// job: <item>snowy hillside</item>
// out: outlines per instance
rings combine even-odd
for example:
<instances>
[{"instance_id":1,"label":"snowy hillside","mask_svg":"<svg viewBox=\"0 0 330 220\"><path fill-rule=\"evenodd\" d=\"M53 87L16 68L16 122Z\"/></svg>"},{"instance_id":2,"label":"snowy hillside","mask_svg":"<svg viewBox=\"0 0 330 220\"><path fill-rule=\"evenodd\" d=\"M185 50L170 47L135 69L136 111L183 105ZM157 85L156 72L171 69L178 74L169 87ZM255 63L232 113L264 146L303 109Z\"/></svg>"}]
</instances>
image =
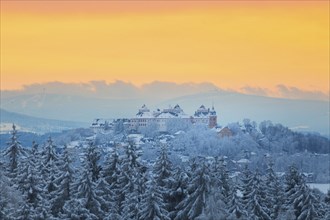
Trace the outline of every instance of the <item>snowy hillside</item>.
<instances>
[{"instance_id":1,"label":"snowy hillside","mask_svg":"<svg viewBox=\"0 0 330 220\"><path fill-rule=\"evenodd\" d=\"M52 132L59 132L63 130L82 127L87 127L88 123L69 121L55 120L29 116L22 114L15 113L0 109L0 133L8 133L12 128L13 123L17 125L19 130L27 132L43 133Z\"/></svg>"}]
</instances>

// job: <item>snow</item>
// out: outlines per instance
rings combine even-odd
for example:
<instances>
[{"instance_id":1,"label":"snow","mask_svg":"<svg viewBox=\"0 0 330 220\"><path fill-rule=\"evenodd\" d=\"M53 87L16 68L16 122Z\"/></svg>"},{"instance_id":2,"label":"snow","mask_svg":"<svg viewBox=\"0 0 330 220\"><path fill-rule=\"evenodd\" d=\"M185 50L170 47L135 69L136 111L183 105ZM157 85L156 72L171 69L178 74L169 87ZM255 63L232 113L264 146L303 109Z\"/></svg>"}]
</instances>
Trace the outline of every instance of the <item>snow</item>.
<instances>
[{"instance_id":1,"label":"snow","mask_svg":"<svg viewBox=\"0 0 330 220\"><path fill-rule=\"evenodd\" d=\"M78 141L71 141L67 146L67 148L74 148L80 145L80 142Z\"/></svg>"},{"instance_id":2,"label":"snow","mask_svg":"<svg viewBox=\"0 0 330 220\"><path fill-rule=\"evenodd\" d=\"M129 134L128 137L130 139L139 139L143 138L143 135L139 134Z\"/></svg>"},{"instance_id":3,"label":"snow","mask_svg":"<svg viewBox=\"0 0 330 220\"><path fill-rule=\"evenodd\" d=\"M174 114L167 112L163 112L156 117L157 118L165 119L172 118L189 118L191 117L183 113L175 114Z\"/></svg>"},{"instance_id":4,"label":"snow","mask_svg":"<svg viewBox=\"0 0 330 220\"><path fill-rule=\"evenodd\" d=\"M183 155L179 156L182 162L188 162L189 161L189 157L188 156L184 156Z\"/></svg>"},{"instance_id":5,"label":"snow","mask_svg":"<svg viewBox=\"0 0 330 220\"><path fill-rule=\"evenodd\" d=\"M145 135L137 134L129 134L128 137L128 139L133 141L136 145L141 145L145 143L142 141L142 140L144 136Z\"/></svg>"},{"instance_id":6,"label":"snow","mask_svg":"<svg viewBox=\"0 0 330 220\"><path fill-rule=\"evenodd\" d=\"M155 118L153 114L154 113L152 113L149 111L145 112L139 113L136 115L136 118Z\"/></svg>"},{"instance_id":7,"label":"snow","mask_svg":"<svg viewBox=\"0 0 330 220\"><path fill-rule=\"evenodd\" d=\"M181 130L177 132L176 131L175 135L179 135L187 133L186 132Z\"/></svg>"},{"instance_id":8,"label":"snow","mask_svg":"<svg viewBox=\"0 0 330 220\"><path fill-rule=\"evenodd\" d=\"M250 163L251 161L247 159L241 159L236 162L238 163Z\"/></svg>"},{"instance_id":9,"label":"snow","mask_svg":"<svg viewBox=\"0 0 330 220\"><path fill-rule=\"evenodd\" d=\"M0 123L0 134L10 133L12 130L12 128L13 124L11 123ZM20 130L22 133L22 131L27 132L32 132L32 130L27 129L20 126L16 124L15 125L17 130Z\"/></svg>"},{"instance_id":10,"label":"snow","mask_svg":"<svg viewBox=\"0 0 330 220\"><path fill-rule=\"evenodd\" d=\"M321 192L326 194L329 189L330 191L330 183L308 183L310 184L306 184L311 188L313 189L315 188L320 190Z\"/></svg>"}]
</instances>

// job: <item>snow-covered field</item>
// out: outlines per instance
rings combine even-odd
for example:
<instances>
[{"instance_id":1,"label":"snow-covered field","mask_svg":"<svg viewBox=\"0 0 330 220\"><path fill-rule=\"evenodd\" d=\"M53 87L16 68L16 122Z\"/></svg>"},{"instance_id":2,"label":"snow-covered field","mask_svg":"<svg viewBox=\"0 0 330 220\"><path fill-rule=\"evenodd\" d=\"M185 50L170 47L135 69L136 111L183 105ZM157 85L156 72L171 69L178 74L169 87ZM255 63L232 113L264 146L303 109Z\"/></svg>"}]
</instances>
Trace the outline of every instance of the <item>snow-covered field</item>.
<instances>
[{"instance_id":1,"label":"snow-covered field","mask_svg":"<svg viewBox=\"0 0 330 220\"><path fill-rule=\"evenodd\" d=\"M329 189L330 191L330 183L320 184L322 183L312 183L308 184L309 187L313 189L314 188L316 188L320 190L321 192L326 194Z\"/></svg>"},{"instance_id":2,"label":"snow-covered field","mask_svg":"<svg viewBox=\"0 0 330 220\"><path fill-rule=\"evenodd\" d=\"M13 128L12 129L13 123L0 123L0 134L4 134L9 133L11 132ZM16 124L15 125L17 130L19 130L25 132L32 132L31 130L24 128Z\"/></svg>"}]
</instances>

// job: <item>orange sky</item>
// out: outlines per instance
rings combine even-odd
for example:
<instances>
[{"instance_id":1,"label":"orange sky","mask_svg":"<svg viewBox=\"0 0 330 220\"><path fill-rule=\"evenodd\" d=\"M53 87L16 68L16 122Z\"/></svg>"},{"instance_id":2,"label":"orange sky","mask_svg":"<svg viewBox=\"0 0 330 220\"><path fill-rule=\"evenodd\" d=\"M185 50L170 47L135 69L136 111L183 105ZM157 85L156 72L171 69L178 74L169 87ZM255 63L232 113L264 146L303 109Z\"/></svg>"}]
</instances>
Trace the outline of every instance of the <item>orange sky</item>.
<instances>
[{"instance_id":1,"label":"orange sky","mask_svg":"<svg viewBox=\"0 0 330 220\"><path fill-rule=\"evenodd\" d=\"M151 81L192 82L211 82L221 87L236 89L247 86L274 88L278 83L307 90L319 90L328 93L329 89L329 1L299 1L250 2L244 1L227 2L223 1L212 2L164 1L151 2L133 1L73 1L69 2L59 1L1 1L1 90L17 89L26 84L54 81L69 82L86 82L92 80L104 80L111 82L117 79L140 85Z\"/></svg>"}]
</instances>

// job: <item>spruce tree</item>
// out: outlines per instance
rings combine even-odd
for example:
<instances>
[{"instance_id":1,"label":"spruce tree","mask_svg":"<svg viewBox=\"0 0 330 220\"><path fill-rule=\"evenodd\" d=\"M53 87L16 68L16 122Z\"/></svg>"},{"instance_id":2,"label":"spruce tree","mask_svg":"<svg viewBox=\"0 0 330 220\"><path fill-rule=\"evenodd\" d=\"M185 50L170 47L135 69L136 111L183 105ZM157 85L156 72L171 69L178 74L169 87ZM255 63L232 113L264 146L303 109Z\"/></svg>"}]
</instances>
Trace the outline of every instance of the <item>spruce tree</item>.
<instances>
[{"instance_id":1,"label":"spruce tree","mask_svg":"<svg viewBox=\"0 0 330 220\"><path fill-rule=\"evenodd\" d=\"M241 201L241 199L237 194L237 190L239 189L235 186L231 192L229 196L229 201L227 205L228 216L228 219L246 219L247 217L247 213Z\"/></svg>"},{"instance_id":2,"label":"spruce tree","mask_svg":"<svg viewBox=\"0 0 330 220\"><path fill-rule=\"evenodd\" d=\"M250 195L253 189L253 178L252 174L247 165L246 164L242 173L241 180L242 183L239 189L242 191L242 203L245 209L247 210L248 202L249 204L250 199L249 195Z\"/></svg>"},{"instance_id":3,"label":"spruce tree","mask_svg":"<svg viewBox=\"0 0 330 220\"><path fill-rule=\"evenodd\" d=\"M106 181L109 187L110 194L109 203L109 211L107 217L106 215L106 219L112 220L117 220L121 219L120 212L120 204L121 206L120 200L122 192L122 190L120 187L119 180L121 172L121 160L118 153L116 145L115 145L111 154L106 157L103 168L101 172L102 181ZM107 184L102 184L105 185Z\"/></svg>"},{"instance_id":4,"label":"spruce tree","mask_svg":"<svg viewBox=\"0 0 330 220\"><path fill-rule=\"evenodd\" d=\"M146 192L142 201L140 215L140 219L169 220L168 213L165 207L165 205L160 187L153 178L152 180L148 182L148 189Z\"/></svg>"},{"instance_id":5,"label":"spruce tree","mask_svg":"<svg viewBox=\"0 0 330 220\"><path fill-rule=\"evenodd\" d=\"M14 219L17 217L16 215L24 203L22 193L16 189L16 186L12 186L11 179L9 179L5 174L4 176L5 170L5 164L1 163L0 164L0 219Z\"/></svg>"},{"instance_id":6,"label":"spruce tree","mask_svg":"<svg viewBox=\"0 0 330 220\"><path fill-rule=\"evenodd\" d=\"M114 196L112 191L111 190L110 186L106 180L102 177L100 177L97 182L95 188L95 193L98 198L99 203L100 201L101 208L102 210L105 214L110 212L115 210L111 207L115 205L113 204L112 203L112 197Z\"/></svg>"},{"instance_id":7,"label":"spruce tree","mask_svg":"<svg viewBox=\"0 0 330 220\"><path fill-rule=\"evenodd\" d=\"M60 213L60 217L61 219L80 220L97 220L99 219L96 215L92 213L87 209L85 205L85 201L80 199L74 198L66 202L63 208L63 213Z\"/></svg>"},{"instance_id":8,"label":"spruce tree","mask_svg":"<svg viewBox=\"0 0 330 220\"><path fill-rule=\"evenodd\" d=\"M167 146L166 145L162 145L160 150L159 155L155 163L153 170L155 177L156 184L158 185L161 192L162 192L163 198L167 208L170 208L170 194L169 196L170 190L170 182L173 181L172 174L173 174L172 165L172 164L168 156Z\"/></svg>"},{"instance_id":9,"label":"spruce tree","mask_svg":"<svg viewBox=\"0 0 330 220\"><path fill-rule=\"evenodd\" d=\"M19 169L19 173L17 177L19 190L21 191L25 198L25 202L31 207L32 207L36 208L41 200L42 200L42 194L43 192L41 183L42 183L38 172L36 169L36 161L35 156L36 158L36 152L32 148L32 151L29 156L25 159L23 163L20 164Z\"/></svg>"},{"instance_id":10,"label":"spruce tree","mask_svg":"<svg viewBox=\"0 0 330 220\"><path fill-rule=\"evenodd\" d=\"M184 172L181 168L177 167L174 171L173 176L169 184L169 194L167 208L169 212L169 215L173 220L179 210L176 209L177 205L185 199L188 194L187 190L189 182L189 178L185 171Z\"/></svg>"},{"instance_id":11,"label":"spruce tree","mask_svg":"<svg viewBox=\"0 0 330 220\"><path fill-rule=\"evenodd\" d=\"M281 189L283 188L281 183L275 173L273 169L273 165L274 165L271 161L268 165L265 186L266 186L267 206L270 211L270 218L271 216L273 220L277 218L282 207L282 205L284 201L284 191Z\"/></svg>"},{"instance_id":12,"label":"spruce tree","mask_svg":"<svg viewBox=\"0 0 330 220\"><path fill-rule=\"evenodd\" d=\"M226 163L223 157L222 157L219 159L217 158L214 164L215 164L213 172L212 171L214 182L214 187L220 191L221 198L224 203L226 204L228 203L230 198L229 199L230 191L231 191L230 186L229 173L226 167Z\"/></svg>"},{"instance_id":13,"label":"spruce tree","mask_svg":"<svg viewBox=\"0 0 330 220\"><path fill-rule=\"evenodd\" d=\"M293 203L294 212L297 219L298 220L311 220L324 219L321 217L323 217L320 211L321 206L320 202L316 197L312 191L306 184L302 179L302 183L297 187L296 193L291 196L294 198Z\"/></svg>"},{"instance_id":14,"label":"spruce tree","mask_svg":"<svg viewBox=\"0 0 330 220\"><path fill-rule=\"evenodd\" d=\"M17 169L21 158L24 154L23 148L18 140L18 139L16 127L13 123L11 134L10 142L7 143L8 146L6 150L5 148L4 154L5 158L7 155L8 159L8 176L13 180L16 178L17 174Z\"/></svg>"},{"instance_id":15,"label":"spruce tree","mask_svg":"<svg viewBox=\"0 0 330 220\"><path fill-rule=\"evenodd\" d=\"M122 189L118 196L119 205L121 213L124 212L124 208L126 208L126 215L127 213L127 208L133 212L133 204L138 202L138 196L136 182L137 174L141 172L141 168L142 166L139 160L139 155L136 146L131 143L125 146L125 154L123 160L122 159L121 171L119 175L118 182L119 189ZM128 208L126 204L130 204Z\"/></svg>"},{"instance_id":16,"label":"spruce tree","mask_svg":"<svg viewBox=\"0 0 330 220\"><path fill-rule=\"evenodd\" d=\"M56 152L56 146L55 146L51 137L49 137L47 141L47 142L42 150L41 155L44 165L47 166L50 161L54 161L57 162L58 160L58 154Z\"/></svg>"},{"instance_id":17,"label":"spruce tree","mask_svg":"<svg viewBox=\"0 0 330 220\"><path fill-rule=\"evenodd\" d=\"M266 203L266 197L265 186L258 171L257 170L253 177L252 182L253 180L253 186L252 190L250 194L248 194L249 201L247 205L247 208L249 212L249 218L259 220L269 220L271 219L270 214L270 210L267 208Z\"/></svg>"},{"instance_id":18,"label":"spruce tree","mask_svg":"<svg viewBox=\"0 0 330 220\"><path fill-rule=\"evenodd\" d=\"M61 212L66 201L70 200L72 198L73 194L72 190L74 178L74 170L72 166L72 161L67 147L65 144L62 156L59 161L59 173L55 181L56 182L58 187L54 193L54 197L52 199L52 212L54 216L56 216Z\"/></svg>"},{"instance_id":19,"label":"spruce tree","mask_svg":"<svg viewBox=\"0 0 330 220\"><path fill-rule=\"evenodd\" d=\"M330 205L330 188L327 192L326 196L324 200L325 203L329 205Z\"/></svg>"},{"instance_id":20,"label":"spruce tree","mask_svg":"<svg viewBox=\"0 0 330 220\"><path fill-rule=\"evenodd\" d=\"M167 147L166 145L162 145L161 148L159 155L155 163L153 172L154 172L157 185L165 189L167 188L169 179L171 177L172 173L172 166L171 162L168 157Z\"/></svg>"},{"instance_id":21,"label":"spruce tree","mask_svg":"<svg viewBox=\"0 0 330 220\"><path fill-rule=\"evenodd\" d=\"M51 137L50 136L46 143L41 152L41 173L45 186L45 190L49 197L51 197L51 193L57 189L57 187L55 181L58 170L58 166L57 168L59 157L58 159L58 155L56 152L56 147L53 143L53 141Z\"/></svg>"},{"instance_id":22,"label":"spruce tree","mask_svg":"<svg viewBox=\"0 0 330 220\"><path fill-rule=\"evenodd\" d=\"M302 184L303 180L300 173L299 174L298 170L295 165L291 165L285 175L285 197L288 198L289 198L296 192L297 186L299 186Z\"/></svg>"},{"instance_id":23,"label":"spruce tree","mask_svg":"<svg viewBox=\"0 0 330 220\"><path fill-rule=\"evenodd\" d=\"M120 160L117 148L117 146L115 145L112 150L111 154L107 155L105 160L102 171L101 170L101 175L109 185L111 185L115 186L118 181L118 177L120 172L120 168L121 160Z\"/></svg>"},{"instance_id":24,"label":"spruce tree","mask_svg":"<svg viewBox=\"0 0 330 220\"><path fill-rule=\"evenodd\" d=\"M295 198L295 196L300 187L303 182L303 179L301 175L295 165L291 165L288 169L285 174L284 193L285 201L283 206L282 207L282 212L288 212L288 211L292 210L292 205Z\"/></svg>"},{"instance_id":25,"label":"spruce tree","mask_svg":"<svg viewBox=\"0 0 330 220\"><path fill-rule=\"evenodd\" d=\"M94 143L95 142L89 142L88 146L85 153L86 161L89 170L90 170L92 178L92 181L95 182L97 181L100 175L101 167L99 164L100 157L101 157L97 147Z\"/></svg>"},{"instance_id":26,"label":"spruce tree","mask_svg":"<svg viewBox=\"0 0 330 220\"><path fill-rule=\"evenodd\" d=\"M91 173L89 169L88 163L86 163L83 171L77 185L78 186L76 194L76 198L80 200L81 210L77 210L80 211L84 209L88 210L88 212L96 216L101 219L104 218L104 213L101 208L101 204L100 202L101 198L95 193L95 184L92 180Z\"/></svg>"},{"instance_id":27,"label":"spruce tree","mask_svg":"<svg viewBox=\"0 0 330 220\"><path fill-rule=\"evenodd\" d=\"M142 197L145 193L147 187L146 186L147 179L146 174L146 167L145 167L141 165L139 169L136 170L139 172L136 172L131 175L130 176L128 184L125 185L123 189L123 194L124 192L125 197L124 201L122 205L122 215L123 219L140 219L140 215L139 217L141 207L140 207L142 199Z\"/></svg>"},{"instance_id":28,"label":"spruce tree","mask_svg":"<svg viewBox=\"0 0 330 220\"><path fill-rule=\"evenodd\" d=\"M206 199L210 192L210 187L211 181L209 168L207 164L203 161L201 165L195 171L193 179L189 185L188 190L190 193L183 201L178 204L177 209L179 210L175 218L176 220L187 219L193 219L197 217L202 214L203 209L205 209L206 203Z\"/></svg>"}]
</instances>

